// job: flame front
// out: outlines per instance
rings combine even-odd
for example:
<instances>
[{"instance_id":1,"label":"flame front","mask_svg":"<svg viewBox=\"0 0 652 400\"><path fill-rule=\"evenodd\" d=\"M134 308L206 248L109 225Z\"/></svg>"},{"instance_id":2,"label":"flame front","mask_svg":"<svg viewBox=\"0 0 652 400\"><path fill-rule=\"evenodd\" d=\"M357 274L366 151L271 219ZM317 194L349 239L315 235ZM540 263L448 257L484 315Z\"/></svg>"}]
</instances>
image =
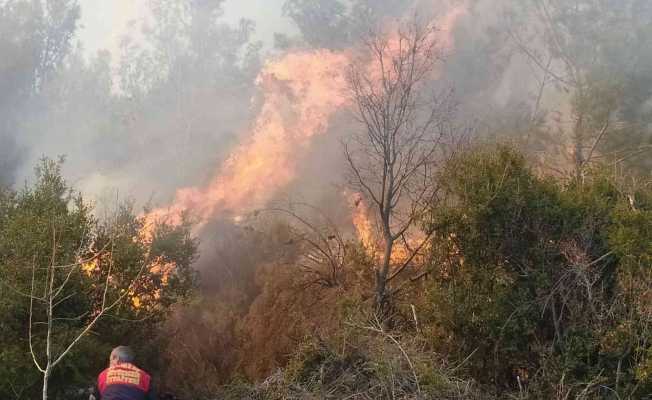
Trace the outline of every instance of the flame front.
<instances>
[{"instance_id":1,"label":"flame front","mask_svg":"<svg viewBox=\"0 0 652 400\"><path fill-rule=\"evenodd\" d=\"M330 118L335 112L349 103L345 73L352 60L351 53L325 50L292 52L279 59L266 64L256 81L264 96L260 113L255 122L252 131L219 169L216 175L205 188L189 187L178 190L172 205L154 210L145 216L145 226L141 234L151 237L151 230L155 222L162 219L171 224L180 224L182 212L189 211L198 218L198 229L215 216L228 211L239 213L262 206L295 178L298 159L308 148L314 136L326 132ZM466 10L466 4L451 8L439 21L436 39L443 50L453 46L451 30ZM392 51L392 45L399 33L395 33L389 37L388 51Z\"/></svg>"},{"instance_id":2,"label":"flame front","mask_svg":"<svg viewBox=\"0 0 652 400\"><path fill-rule=\"evenodd\" d=\"M189 210L198 217L201 226L212 217L227 210L242 211L263 205L280 189L289 184L295 178L298 156L306 150L313 136L325 132L331 115L346 103L344 73L348 60L344 54L324 50L289 54L277 61L268 63L256 81L264 94L264 103L249 138L237 148L221 167L216 176L205 188L185 188L178 191L172 207L156 209L147 216L148 223L165 216L171 224L179 223L182 211Z\"/></svg>"}]
</instances>

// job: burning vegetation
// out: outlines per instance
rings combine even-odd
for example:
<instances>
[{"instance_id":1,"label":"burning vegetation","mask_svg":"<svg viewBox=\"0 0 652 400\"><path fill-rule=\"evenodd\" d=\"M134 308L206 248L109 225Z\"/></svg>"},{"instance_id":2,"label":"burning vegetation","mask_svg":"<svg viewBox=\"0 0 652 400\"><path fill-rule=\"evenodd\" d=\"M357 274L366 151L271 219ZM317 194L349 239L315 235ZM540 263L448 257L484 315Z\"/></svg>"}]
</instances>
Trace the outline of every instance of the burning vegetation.
<instances>
[{"instance_id":1,"label":"burning vegetation","mask_svg":"<svg viewBox=\"0 0 652 400\"><path fill-rule=\"evenodd\" d=\"M107 350L118 344L131 344L162 393L172 399L647 399L652 393L652 193L650 167L652 83L652 8L638 0L583 0L572 6L557 0L274 0L293 29L275 35L273 44L256 42L254 22L228 23L224 14L229 1L153 0L137 34L122 40L117 60L104 52L87 58L76 41L84 36L78 25L84 10L76 0L0 1L0 57L0 85L9 95L0 94L0 184L0 323L5 368L0 370L0 398L77 398L104 365ZM35 178L20 189L13 184L37 151L51 157L63 142L68 160L41 159ZM100 194L110 185L127 192L133 201ZM135 206L150 198L142 212Z\"/></svg>"}]
</instances>

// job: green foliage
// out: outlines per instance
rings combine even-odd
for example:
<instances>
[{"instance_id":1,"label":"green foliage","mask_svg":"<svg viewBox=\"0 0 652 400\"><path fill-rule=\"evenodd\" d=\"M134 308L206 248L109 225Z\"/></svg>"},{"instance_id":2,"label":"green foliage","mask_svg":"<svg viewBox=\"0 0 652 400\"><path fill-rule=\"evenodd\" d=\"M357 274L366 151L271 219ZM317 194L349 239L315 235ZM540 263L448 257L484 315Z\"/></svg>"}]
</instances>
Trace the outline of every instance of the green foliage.
<instances>
[{"instance_id":1,"label":"green foliage","mask_svg":"<svg viewBox=\"0 0 652 400\"><path fill-rule=\"evenodd\" d=\"M433 206L425 224L436 231L430 246L431 278L396 297L398 314L408 310L409 318L389 330L358 322L370 319L368 310L374 260L364 249L349 243L339 283L333 286L304 285L315 277L294 265L303 252L287 235L288 226L281 224L265 233L256 233L251 244L229 245L235 262L252 257L252 248L270 248L250 260L253 274L239 283L250 292L247 296L235 295L225 282L220 294L189 307L181 307L169 322L176 336L170 343L171 376L189 377L175 387L187 396L254 399L351 398L435 399L508 398L530 399L555 398L638 399L650 392L651 354L652 271L650 263L652 193L647 185L624 184L629 180L598 168L587 172L580 180L564 181L537 176L520 153L509 146L479 147L458 155L442 168L438 180L445 201ZM173 353L181 341L197 361ZM257 384L242 383L237 376L265 382ZM191 361L196 368L190 377L185 369ZM259 289L247 287L246 279L254 279ZM268 250L284 246L283 256ZM193 326L182 331L173 326Z\"/></svg>"},{"instance_id":2,"label":"green foliage","mask_svg":"<svg viewBox=\"0 0 652 400\"><path fill-rule=\"evenodd\" d=\"M174 227L163 225L156 227L152 240L140 236L143 221L127 206L122 206L115 215L105 221L96 218L90 205L66 183L61 174L61 163L44 158L37 168L35 183L17 192L3 191L0 203L0 340L3 344L2 354L3 366L0 370L0 397L8 399L35 398L40 391L41 377L33 363L28 344L30 292L34 273L33 293L39 297L44 291L49 265L72 266L70 278L63 288L61 300L54 309L53 354L60 354L86 326L100 306L109 267L112 271L107 293L109 299L117 299L144 268L145 273L132 285L133 294L95 326L91 335L86 336L54 370L50 385L53 398L67 398L71 390L88 386L107 363L108 351L117 344L131 344L145 350L142 358L147 365L147 349L154 354L156 349L151 347L156 336L154 328L165 316L171 304L190 295L195 285L195 277L190 266L195 257L197 243L191 236L189 223ZM34 302L34 348L37 359L43 364L46 327L42 322L47 319L41 301ZM166 279L151 267L162 261L174 267ZM65 282L66 274L54 274L55 288ZM99 254L91 268L79 263ZM133 298L143 298L138 307ZM133 335L135 329L143 334Z\"/></svg>"},{"instance_id":3,"label":"green foliage","mask_svg":"<svg viewBox=\"0 0 652 400\"><path fill-rule=\"evenodd\" d=\"M430 291L433 304L432 323L449 337L431 337L436 346L460 359L473 354L468 373L485 383L491 383L500 391L525 385L540 396L551 396L561 382L590 382L598 376L600 384L618 392L623 399L642 394L649 383L636 370L646 362L650 347L650 244L652 240L652 218L649 205L650 188L633 192L604 171L595 170L582 182L557 182L536 176L519 153L509 147L477 148L453 160L441 173L440 180L450 200L446 206L433 209L431 221L438 230L433 245L435 274ZM580 393L578 385L569 392Z\"/></svg>"}]
</instances>

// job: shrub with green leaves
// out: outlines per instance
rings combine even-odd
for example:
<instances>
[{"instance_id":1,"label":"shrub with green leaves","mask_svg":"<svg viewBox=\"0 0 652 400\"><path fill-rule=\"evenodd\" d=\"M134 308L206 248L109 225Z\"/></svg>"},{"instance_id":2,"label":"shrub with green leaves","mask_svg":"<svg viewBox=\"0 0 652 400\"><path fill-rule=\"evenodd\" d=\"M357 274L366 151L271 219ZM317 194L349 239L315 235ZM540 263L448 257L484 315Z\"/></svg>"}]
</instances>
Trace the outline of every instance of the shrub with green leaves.
<instances>
[{"instance_id":1,"label":"shrub with green leaves","mask_svg":"<svg viewBox=\"0 0 652 400\"><path fill-rule=\"evenodd\" d=\"M0 334L2 366L0 370L0 399L31 399L40 397L42 377L33 361L29 344L30 292L34 298L42 297L50 275L55 286L62 289L54 308L51 325L53 354L60 354L84 329L99 310L105 285L109 299L119 298L128 287L131 293L109 314L104 316L72 349L53 370L49 386L50 398L71 398L76 390L92 385L98 373L107 366L110 349L118 344L129 344L138 349L141 365L150 367L156 360L156 325L165 318L171 304L192 294L196 278L191 266L195 257L197 244L190 234L190 224L172 227L162 224L154 228L152 239L140 235L144 219L135 215L131 206L116 204L117 212L102 221L94 215L92 205L66 183L61 173L61 163L46 159L38 166L35 182L18 191L6 190L0 193ZM33 303L32 337L35 357L43 365L48 322L45 304L37 299ZM150 268L152 260L175 264L166 281L161 277L162 273ZM92 259L96 253L95 264L82 265L82 260ZM65 269L71 273L51 273L56 268ZM107 280L109 263L111 274Z\"/></svg>"},{"instance_id":2,"label":"shrub with green leaves","mask_svg":"<svg viewBox=\"0 0 652 400\"><path fill-rule=\"evenodd\" d=\"M537 175L518 152L507 146L477 148L458 156L443 169L439 178L446 192L446 205L432 209L429 221L437 231L432 243L433 258L430 297L433 305L430 317L433 331L445 333L430 338L436 347L459 360L471 355L468 373L485 384L491 384L500 392L513 390L553 399L556 393L590 393L597 398L619 394L620 398L637 398L650 390L649 357L652 340L651 309L652 189L649 185L636 187L602 169L591 170L581 181L554 180Z\"/></svg>"}]
</instances>

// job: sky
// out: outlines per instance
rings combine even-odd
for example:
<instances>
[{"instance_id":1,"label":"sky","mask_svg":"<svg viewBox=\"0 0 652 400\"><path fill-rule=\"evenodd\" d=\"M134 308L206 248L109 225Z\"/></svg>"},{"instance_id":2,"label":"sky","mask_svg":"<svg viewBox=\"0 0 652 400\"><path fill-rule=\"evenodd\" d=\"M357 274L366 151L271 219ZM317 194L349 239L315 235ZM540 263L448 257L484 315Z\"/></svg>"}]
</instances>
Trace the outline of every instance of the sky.
<instances>
[{"instance_id":1,"label":"sky","mask_svg":"<svg viewBox=\"0 0 652 400\"><path fill-rule=\"evenodd\" d=\"M86 54L93 54L100 50L109 50L117 59L120 38L128 31L130 22L141 20L146 17L148 0L78 0L82 11L80 35ZM271 45L274 32L287 32L290 28L287 19L280 14L284 0L226 0L224 4L225 15L224 17L227 22L235 24L242 18L247 18L256 21L257 26L256 37L267 45Z\"/></svg>"}]
</instances>

